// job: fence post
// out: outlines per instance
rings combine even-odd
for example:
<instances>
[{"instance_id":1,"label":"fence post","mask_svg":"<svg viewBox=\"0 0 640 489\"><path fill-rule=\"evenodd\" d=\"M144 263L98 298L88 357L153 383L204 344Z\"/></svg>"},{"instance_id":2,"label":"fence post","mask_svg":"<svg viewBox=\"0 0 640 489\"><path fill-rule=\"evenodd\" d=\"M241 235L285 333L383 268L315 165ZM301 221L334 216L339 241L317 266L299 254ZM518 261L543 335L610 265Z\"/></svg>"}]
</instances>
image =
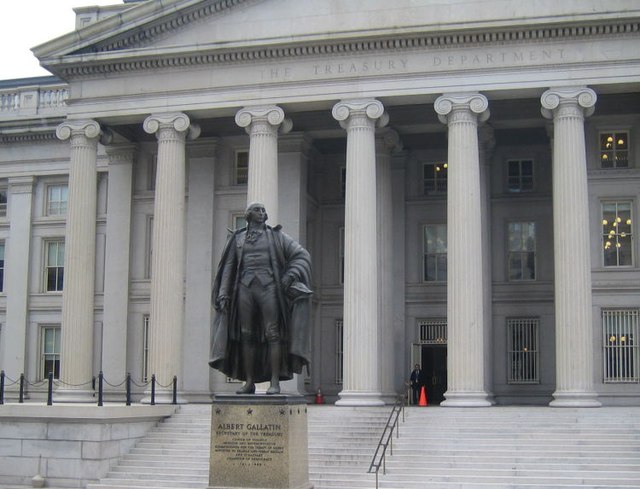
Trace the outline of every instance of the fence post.
<instances>
[{"instance_id":1,"label":"fence post","mask_svg":"<svg viewBox=\"0 0 640 489\"><path fill-rule=\"evenodd\" d=\"M23 403L24 401L24 381L25 381L24 377L24 373L21 373L20 375L19 394L19 403Z\"/></svg>"},{"instance_id":2,"label":"fence post","mask_svg":"<svg viewBox=\"0 0 640 489\"><path fill-rule=\"evenodd\" d=\"M177 376L174 375L173 380L173 393L172 402L175 406L177 403Z\"/></svg>"},{"instance_id":3,"label":"fence post","mask_svg":"<svg viewBox=\"0 0 640 489\"><path fill-rule=\"evenodd\" d=\"M48 390L47 401L47 405L50 406L53 404L53 372L49 372L48 375Z\"/></svg>"},{"instance_id":4,"label":"fence post","mask_svg":"<svg viewBox=\"0 0 640 489\"><path fill-rule=\"evenodd\" d=\"M150 405L155 405L155 387L156 381L155 374L152 374L151 379L151 401Z\"/></svg>"},{"instance_id":5,"label":"fence post","mask_svg":"<svg viewBox=\"0 0 640 489\"><path fill-rule=\"evenodd\" d=\"M131 405L131 374L127 372L126 379L126 405L129 406Z\"/></svg>"},{"instance_id":6,"label":"fence post","mask_svg":"<svg viewBox=\"0 0 640 489\"><path fill-rule=\"evenodd\" d=\"M4 396L5 376L5 371L3 370L1 371L0 372L0 405L4 404Z\"/></svg>"},{"instance_id":7,"label":"fence post","mask_svg":"<svg viewBox=\"0 0 640 489\"><path fill-rule=\"evenodd\" d=\"M103 371L99 371L98 382L98 406L103 406L103 379L104 381Z\"/></svg>"}]
</instances>

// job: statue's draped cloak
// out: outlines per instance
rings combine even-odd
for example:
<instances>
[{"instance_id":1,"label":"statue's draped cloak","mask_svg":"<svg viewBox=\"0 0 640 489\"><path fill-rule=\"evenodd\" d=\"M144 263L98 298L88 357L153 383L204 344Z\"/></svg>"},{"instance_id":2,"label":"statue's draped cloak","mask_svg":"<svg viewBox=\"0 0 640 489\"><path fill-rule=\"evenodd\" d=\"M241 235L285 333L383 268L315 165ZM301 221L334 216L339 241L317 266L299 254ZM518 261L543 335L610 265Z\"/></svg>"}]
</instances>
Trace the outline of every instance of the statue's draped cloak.
<instances>
[{"instance_id":1,"label":"statue's draped cloak","mask_svg":"<svg viewBox=\"0 0 640 489\"><path fill-rule=\"evenodd\" d=\"M278 287L280 341L282 345L280 380L292 379L294 373L301 373L303 366L310 364L310 348L311 268L310 255L302 246L280 230L280 226L274 227L266 226L265 231L268 239L271 266L276 282L280 285L285 274L293 276L294 280L290 287L285 291ZM246 233L246 227L231 234L223 252L214 281L212 293L212 304L216 309L213 325L211 349L209 365L234 379L246 380L242 351L241 334L237 308L237 291ZM255 346L255 367L254 382L262 382L271 380L271 370L268 344L263 334ZM223 311L218 307L217 301L222 294L229 297L228 307Z\"/></svg>"}]
</instances>

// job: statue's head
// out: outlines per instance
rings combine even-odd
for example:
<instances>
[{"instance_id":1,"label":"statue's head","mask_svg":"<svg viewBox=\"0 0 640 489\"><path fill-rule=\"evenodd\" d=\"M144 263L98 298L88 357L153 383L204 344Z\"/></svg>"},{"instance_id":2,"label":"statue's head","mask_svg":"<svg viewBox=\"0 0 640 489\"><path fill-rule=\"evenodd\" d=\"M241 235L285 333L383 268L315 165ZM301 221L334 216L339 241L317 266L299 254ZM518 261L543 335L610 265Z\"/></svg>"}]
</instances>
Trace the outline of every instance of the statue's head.
<instances>
[{"instance_id":1,"label":"statue's head","mask_svg":"<svg viewBox=\"0 0 640 489\"><path fill-rule=\"evenodd\" d=\"M253 202L248 205L244 216L247 222L256 221L263 223L267 221L268 217L264 204L257 202Z\"/></svg>"}]
</instances>

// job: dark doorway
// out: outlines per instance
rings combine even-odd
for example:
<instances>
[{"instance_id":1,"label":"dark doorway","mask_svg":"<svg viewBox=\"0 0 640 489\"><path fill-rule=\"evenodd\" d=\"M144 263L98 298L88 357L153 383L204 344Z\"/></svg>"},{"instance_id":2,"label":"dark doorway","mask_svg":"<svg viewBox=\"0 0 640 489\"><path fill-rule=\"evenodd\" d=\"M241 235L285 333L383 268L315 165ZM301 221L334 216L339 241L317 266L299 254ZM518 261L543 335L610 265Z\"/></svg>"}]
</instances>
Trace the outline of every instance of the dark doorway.
<instances>
[{"instance_id":1,"label":"dark doorway","mask_svg":"<svg viewBox=\"0 0 640 489\"><path fill-rule=\"evenodd\" d=\"M444 394L447 388L447 349L446 345L423 345L421 351L421 360L425 386L429 405L439 405L444 399Z\"/></svg>"}]
</instances>

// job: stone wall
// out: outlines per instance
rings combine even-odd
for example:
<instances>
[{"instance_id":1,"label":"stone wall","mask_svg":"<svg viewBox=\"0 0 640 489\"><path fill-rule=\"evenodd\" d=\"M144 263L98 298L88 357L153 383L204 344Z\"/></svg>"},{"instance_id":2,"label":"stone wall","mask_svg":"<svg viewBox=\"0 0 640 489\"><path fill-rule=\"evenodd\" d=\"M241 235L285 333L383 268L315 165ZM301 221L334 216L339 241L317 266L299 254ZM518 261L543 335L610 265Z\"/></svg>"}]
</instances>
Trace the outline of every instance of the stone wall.
<instances>
[{"instance_id":1,"label":"stone wall","mask_svg":"<svg viewBox=\"0 0 640 489\"><path fill-rule=\"evenodd\" d=\"M61 487L78 488L85 487L87 483L105 476L110 467L123 455L127 453L152 427L175 412L176 406L110 406L62 405L53 406L21 404L0 405L0 486L7 484L31 484L32 478L39 474L45 479L47 487Z\"/></svg>"}]
</instances>

